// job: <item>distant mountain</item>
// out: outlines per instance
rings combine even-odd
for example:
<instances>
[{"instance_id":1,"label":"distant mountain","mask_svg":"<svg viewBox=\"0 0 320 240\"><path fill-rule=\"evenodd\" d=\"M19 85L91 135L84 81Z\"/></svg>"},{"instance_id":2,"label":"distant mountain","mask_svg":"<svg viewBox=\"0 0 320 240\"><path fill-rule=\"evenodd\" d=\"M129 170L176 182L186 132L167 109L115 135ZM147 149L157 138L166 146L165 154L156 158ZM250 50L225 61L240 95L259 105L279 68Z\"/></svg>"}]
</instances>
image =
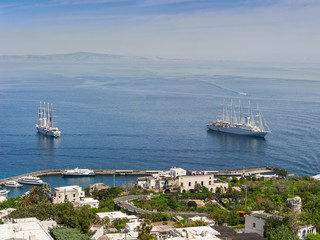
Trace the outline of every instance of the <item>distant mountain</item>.
<instances>
[{"instance_id":1,"label":"distant mountain","mask_svg":"<svg viewBox=\"0 0 320 240\"><path fill-rule=\"evenodd\" d=\"M84 63L88 62L94 63L116 61L126 60L129 61L153 60L157 61L174 60L176 59L168 59L157 57L150 58L144 57L135 57L118 55L106 54L97 53L81 52L74 52L76 53L63 54L41 55L6 55L0 56L0 62L63 62Z\"/></svg>"}]
</instances>

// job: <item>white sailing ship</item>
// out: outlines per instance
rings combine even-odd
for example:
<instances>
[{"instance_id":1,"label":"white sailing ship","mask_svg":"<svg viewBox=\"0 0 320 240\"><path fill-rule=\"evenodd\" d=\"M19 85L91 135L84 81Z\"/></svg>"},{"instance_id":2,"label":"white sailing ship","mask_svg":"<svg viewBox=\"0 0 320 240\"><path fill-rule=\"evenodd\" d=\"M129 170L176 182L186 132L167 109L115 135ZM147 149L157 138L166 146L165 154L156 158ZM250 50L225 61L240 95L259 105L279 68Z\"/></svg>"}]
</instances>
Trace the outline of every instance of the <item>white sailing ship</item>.
<instances>
[{"instance_id":1,"label":"white sailing ship","mask_svg":"<svg viewBox=\"0 0 320 240\"><path fill-rule=\"evenodd\" d=\"M36 128L38 132L44 135L55 137L60 137L61 133L58 129L59 128L54 127L53 107L53 104L51 104L51 108L49 111L49 103L47 103L47 111L45 102L43 102L43 108L40 100L40 104L38 116L38 124L36 124Z\"/></svg>"},{"instance_id":2,"label":"white sailing ship","mask_svg":"<svg viewBox=\"0 0 320 240\"><path fill-rule=\"evenodd\" d=\"M44 182L38 177L28 176L24 176L26 177L22 177L18 179L18 182L22 184L33 185L42 185L47 183L45 182Z\"/></svg>"},{"instance_id":3,"label":"white sailing ship","mask_svg":"<svg viewBox=\"0 0 320 240\"><path fill-rule=\"evenodd\" d=\"M229 115L228 105L227 107L224 100L222 111L222 115L216 122L208 123L206 127L210 130L235 134L242 135L258 137L265 137L265 135L271 132L265 121L261 112L257 104L257 111L254 116L249 102L247 115L243 113L241 105L239 100L239 114L236 113L235 107L232 100L231 101L230 118Z\"/></svg>"}]
</instances>

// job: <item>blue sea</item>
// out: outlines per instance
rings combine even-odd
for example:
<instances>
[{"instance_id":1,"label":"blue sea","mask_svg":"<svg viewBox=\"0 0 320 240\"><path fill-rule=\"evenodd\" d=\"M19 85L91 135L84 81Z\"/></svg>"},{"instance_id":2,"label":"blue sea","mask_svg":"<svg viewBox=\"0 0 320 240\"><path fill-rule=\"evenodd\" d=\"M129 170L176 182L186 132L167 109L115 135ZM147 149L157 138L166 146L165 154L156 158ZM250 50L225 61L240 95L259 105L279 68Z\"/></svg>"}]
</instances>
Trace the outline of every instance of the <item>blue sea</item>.
<instances>
[{"instance_id":1,"label":"blue sea","mask_svg":"<svg viewBox=\"0 0 320 240\"><path fill-rule=\"evenodd\" d=\"M81 168L102 169L168 169L174 166L183 168L204 170L233 169L262 166L274 166L286 169L299 176L320 174L319 148L320 132L320 77L318 65L283 65L245 64L222 62L211 63L154 59L149 61L111 61L107 63L47 62L48 63L0 62L0 178L4 178L35 171L47 169ZM258 104L272 132L263 139L207 131L206 123L216 119L224 99L245 105L250 101L253 106ZM40 100L54 104L56 125L62 132L61 138L48 138L36 133L37 114Z\"/></svg>"}]
</instances>

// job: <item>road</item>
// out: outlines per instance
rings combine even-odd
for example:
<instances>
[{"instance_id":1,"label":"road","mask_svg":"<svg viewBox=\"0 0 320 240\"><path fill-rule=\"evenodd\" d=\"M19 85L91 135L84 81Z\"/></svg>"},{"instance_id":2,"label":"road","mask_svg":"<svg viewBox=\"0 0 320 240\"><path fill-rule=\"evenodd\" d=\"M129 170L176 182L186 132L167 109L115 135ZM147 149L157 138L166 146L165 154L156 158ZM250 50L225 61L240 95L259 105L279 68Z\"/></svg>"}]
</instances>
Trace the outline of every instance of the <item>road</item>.
<instances>
[{"instance_id":1,"label":"road","mask_svg":"<svg viewBox=\"0 0 320 240\"><path fill-rule=\"evenodd\" d=\"M141 209L135 206L131 203L129 202L135 199L139 199L149 197L147 196L153 197L157 197L157 195L130 195L132 196L128 196L116 198L115 197L114 202L122 208L131 212L142 214L149 213L147 214L158 213L162 213L162 214L166 213L171 215L178 215L191 217L194 216L204 216L208 215L206 213L192 212L181 212L173 211L155 212L148 210Z\"/></svg>"}]
</instances>

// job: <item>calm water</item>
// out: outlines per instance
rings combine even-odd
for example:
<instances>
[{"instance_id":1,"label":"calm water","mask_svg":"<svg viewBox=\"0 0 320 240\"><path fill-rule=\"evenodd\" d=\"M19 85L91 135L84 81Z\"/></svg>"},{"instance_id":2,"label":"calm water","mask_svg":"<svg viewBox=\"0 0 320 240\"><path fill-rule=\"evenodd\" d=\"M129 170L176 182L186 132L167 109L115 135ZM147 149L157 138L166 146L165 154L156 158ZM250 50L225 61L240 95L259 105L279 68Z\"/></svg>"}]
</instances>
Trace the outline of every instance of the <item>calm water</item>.
<instances>
[{"instance_id":1,"label":"calm water","mask_svg":"<svg viewBox=\"0 0 320 240\"><path fill-rule=\"evenodd\" d=\"M306 68L302 71L276 68L252 68L243 66L213 65L193 65L189 63L100 64L14 64L0 63L0 178L46 169L76 168L139 169L167 169L174 166L190 169L229 169L270 165L285 168L290 172L300 175L320 173L319 150L320 82L315 80L315 70ZM263 139L224 134L206 131L206 122L215 120L224 98L228 100L233 98L236 103L240 99L244 105L249 100L254 104L258 103L272 132ZM54 104L56 124L62 132L62 137L57 139L47 138L36 134L35 126L40 99ZM238 93L246 92L246 97Z\"/></svg>"}]
</instances>

